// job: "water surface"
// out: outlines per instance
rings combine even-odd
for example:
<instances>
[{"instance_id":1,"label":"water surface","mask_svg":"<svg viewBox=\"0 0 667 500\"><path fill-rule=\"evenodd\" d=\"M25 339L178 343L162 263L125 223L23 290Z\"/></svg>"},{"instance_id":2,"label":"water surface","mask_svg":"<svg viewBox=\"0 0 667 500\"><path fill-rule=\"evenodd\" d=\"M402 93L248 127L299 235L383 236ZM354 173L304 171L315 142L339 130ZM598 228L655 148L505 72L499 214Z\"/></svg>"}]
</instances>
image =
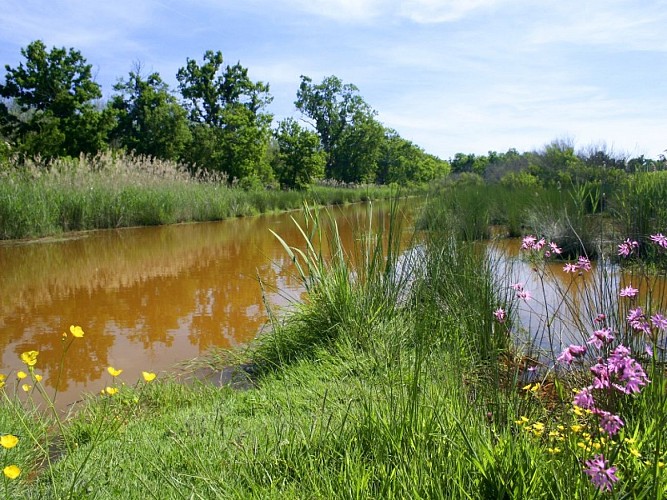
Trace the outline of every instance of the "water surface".
<instances>
[{"instance_id":1,"label":"water surface","mask_svg":"<svg viewBox=\"0 0 667 500\"><path fill-rule=\"evenodd\" d=\"M290 260L270 229L281 235L289 244L304 247L303 240L291 218L304 219L300 212L234 219L217 222L88 232L58 239L0 244L0 373L13 374L24 367L19 359L21 352L39 350L37 372L44 375L44 383L50 391L58 387L59 406L78 400L82 392L97 392L112 381L106 370L107 366L123 369L122 379L130 385L140 378L142 370L156 372L173 371L176 363L197 357L212 347L234 347L252 341L267 320L264 299L278 309L304 293ZM344 245L352 246L354 228L368 224L369 208L365 204L333 209ZM63 369L57 384L63 349L72 338L62 339L71 324L83 326L85 337L73 341L62 363ZM386 222L386 204L373 206L373 220ZM261 278L266 295L262 295Z\"/></svg>"}]
</instances>

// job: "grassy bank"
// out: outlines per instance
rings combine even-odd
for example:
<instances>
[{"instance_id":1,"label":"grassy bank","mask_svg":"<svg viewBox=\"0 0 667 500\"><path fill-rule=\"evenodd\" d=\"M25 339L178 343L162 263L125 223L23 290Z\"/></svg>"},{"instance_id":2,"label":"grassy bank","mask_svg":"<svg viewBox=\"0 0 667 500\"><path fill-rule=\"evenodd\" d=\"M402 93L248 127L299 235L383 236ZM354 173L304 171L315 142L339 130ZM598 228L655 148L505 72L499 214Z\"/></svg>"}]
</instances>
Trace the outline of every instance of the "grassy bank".
<instances>
[{"instance_id":1,"label":"grassy bank","mask_svg":"<svg viewBox=\"0 0 667 500\"><path fill-rule=\"evenodd\" d=\"M386 186L367 186L352 188L335 188L316 185L305 191L247 190L229 186L214 176L195 178L175 164L149 158L118 155L107 153L90 158L84 157L74 160L56 159L47 166L35 163L11 166L0 171L0 239L13 239L39 237L71 231L149 225L157 225L193 221L208 221L299 208L304 201L325 205L389 198L393 190Z\"/></svg>"},{"instance_id":2,"label":"grassy bank","mask_svg":"<svg viewBox=\"0 0 667 500\"><path fill-rule=\"evenodd\" d=\"M400 232L397 222L380 235L370 229L359 236L355 250L341 249L334 225L311 216L299 249L287 248L298 262L310 296L287 317L273 320L271 331L238 356L252 368L252 389L241 391L204 384L186 386L164 379L122 383L122 374L109 370L109 388L68 420L46 422L15 403L9 380L0 412L3 433L18 436L18 444L5 451L3 467L16 464L22 471L16 479L3 479L7 497L25 498L98 497L105 498L601 498L606 478L615 497L662 498L665 491L667 384L659 357L633 351L649 378L641 378L635 365L639 391L623 394L611 387L596 392L596 406L573 404L573 388L585 387L591 374L578 363L538 364L529 359L515 342L511 331L520 328L513 313L518 299L501 282L498 271L479 246L454 239L450 230L431 230L407 255L396 252ZM624 425L611 435L598 429L606 425L591 408L621 416ZM27 380L38 389L39 356L26 359ZM648 325L655 353L665 346L664 327ZM333 234L327 260L317 251L320 232ZM527 254L538 270L546 257L539 248ZM608 358L624 336L604 344L603 357ZM612 305L627 309L632 304L622 297ZM88 340L69 335L62 345ZM594 318L581 318L592 329ZM223 364L231 358L220 354Z\"/></svg>"},{"instance_id":3,"label":"grassy bank","mask_svg":"<svg viewBox=\"0 0 667 500\"><path fill-rule=\"evenodd\" d=\"M657 248L649 244L667 231L667 171L651 172L640 172L625 176L614 183L585 182L574 184L545 187L539 185L519 187L500 183L490 184L479 182L451 182L434 186L429 196L429 201L419 223L420 227L426 229L449 227L459 239L469 241L489 239L492 234L516 237L534 234L558 243L567 257L574 258L582 254L592 259L603 253L614 257L618 244L627 237L641 246L635 257L667 270L666 244Z\"/></svg>"}]
</instances>

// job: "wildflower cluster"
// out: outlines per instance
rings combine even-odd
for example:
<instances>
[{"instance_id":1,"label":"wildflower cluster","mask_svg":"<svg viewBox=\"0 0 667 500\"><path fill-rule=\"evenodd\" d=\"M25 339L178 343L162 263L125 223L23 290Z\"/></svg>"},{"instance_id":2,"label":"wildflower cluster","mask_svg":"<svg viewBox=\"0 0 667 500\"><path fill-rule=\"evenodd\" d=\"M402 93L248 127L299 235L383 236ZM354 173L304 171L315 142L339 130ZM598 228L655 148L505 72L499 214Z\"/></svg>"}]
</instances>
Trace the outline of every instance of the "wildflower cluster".
<instances>
[{"instance_id":1,"label":"wildflower cluster","mask_svg":"<svg viewBox=\"0 0 667 500\"><path fill-rule=\"evenodd\" d=\"M591 262L588 257L583 256L579 256L577 263L566 263L563 268L564 273L575 273L590 272L592 268Z\"/></svg>"},{"instance_id":2,"label":"wildflower cluster","mask_svg":"<svg viewBox=\"0 0 667 500\"><path fill-rule=\"evenodd\" d=\"M65 436L60 415L56 411L54 403L56 395L50 397L42 385L43 376L35 371L38 363L39 351L31 350L20 353L20 358L25 368L16 372L16 379L26 393L36 390L44 399L49 407L53 410L56 422ZM110 366L106 370L115 382L101 391L102 395L113 396L119 392L119 385L115 380L124 371ZM63 357L74 340L84 337L85 333L81 327L72 325L69 329L69 334L65 331L60 335L63 341L67 340L69 335L73 336L71 341L66 344L63 351ZM19 438L11 434L0 435L0 446L6 450L13 448L19 443ZM16 464L4 465L3 472L4 476L11 480L18 478L22 471ZM4 389L7 377L5 374L0 374L0 394L9 401L9 397ZM143 370L142 377L146 384L155 380L157 374ZM48 449L49 447L36 442L40 449ZM22 425L27 425L24 420L20 419ZM134 398L134 403L138 402L138 398Z\"/></svg>"},{"instance_id":3,"label":"wildflower cluster","mask_svg":"<svg viewBox=\"0 0 667 500\"><path fill-rule=\"evenodd\" d=\"M19 438L11 434L8 434L0 436L0 445L6 450L13 449L19 442ZM3 466L3 472L4 476L11 480L16 479L20 475L21 471L19 467L13 464Z\"/></svg>"},{"instance_id":4,"label":"wildflower cluster","mask_svg":"<svg viewBox=\"0 0 667 500\"><path fill-rule=\"evenodd\" d=\"M629 349L620 343L609 352L610 345L616 339L610 328L603 326L594 332L586 342L587 346L573 345L566 347L561 355L557 358L559 362L570 365L575 358L582 357L586 352L589 346L598 350L610 353L605 357L599 357L597 361L590 369L593 379L591 384L576 391L573 401L575 407L590 413L597 419L597 428L611 439L626 425L621 417L604 408L604 401L610 400L613 393L628 395L639 393L643 387L650 382L641 364L633 358ZM614 482L618 481L617 468L610 465L601 452L585 462L584 472L588 475L592 483L601 490L611 491ZM601 314L597 316L596 323L604 322ZM634 321L639 321L633 314Z\"/></svg>"},{"instance_id":5,"label":"wildflower cluster","mask_svg":"<svg viewBox=\"0 0 667 500\"><path fill-rule=\"evenodd\" d=\"M618 245L618 255L626 258L631 256L639 248L639 244L636 240L631 240L628 238L622 243Z\"/></svg>"},{"instance_id":6,"label":"wildflower cluster","mask_svg":"<svg viewBox=\"0 0 667 500\"><path fill-rule=\"evenodd\" d=\"M532 438L539 439L545 444L547 452L551 455L559 455L568 447L586 454L594 451L599 452L607 446L609 439L604 435L588 432L588 429L596 428L593 421L594 417L592 410L583 409L573 404L568 416L558 421L546 420L546 424L540 420L532 421L525 415L514 421L516 425ZM526 395L534 396L538 394L540 384L530 384L524 388Z\"/></svg>"},{"instance_id":7,"label":"wildflower cluster","mask_svg":"<svg viewBox=\"0 0 667 500\"><path fill-rule=\"evenodd\" d=\"M534 254L542 254L543 258L548 258L554 255L558 255L562 254L562 249L554 242L548 242L543 238L537 239L537 236L529 235L523 238L521 248L522 251L528 251Z\"/></svg>"}]
</instances>

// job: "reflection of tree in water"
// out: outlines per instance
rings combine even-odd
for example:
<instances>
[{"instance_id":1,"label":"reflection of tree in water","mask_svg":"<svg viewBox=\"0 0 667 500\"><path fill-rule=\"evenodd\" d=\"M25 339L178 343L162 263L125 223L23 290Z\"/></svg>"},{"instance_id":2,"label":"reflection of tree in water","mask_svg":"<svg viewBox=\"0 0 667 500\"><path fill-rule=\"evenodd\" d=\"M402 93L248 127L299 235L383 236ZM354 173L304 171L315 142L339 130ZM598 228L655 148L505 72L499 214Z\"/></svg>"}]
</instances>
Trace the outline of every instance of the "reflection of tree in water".
<instances>
[{"instance_id":1,"label":"reflection of tree in water","mask_svg":"<svg viewBox=\"0 0 667 500\"><path fill-rule=\"evenodd\" d=\"M298 292L300 284L283 249L268 229L273 229L291 245L304 248L304 240L287 214L210 223L94 233L75 240L13 248L8 253L0 247L0 260L5 266L0 281L0 318L0 349L14 351L16 358L6 354L3 362L15 370L22 366L18 358L21 352L34 349L40 351L37 371L45 376L45 384L54 387L63 347L61 336L73 324L80 324L86 332L84 339L75 339L65 359L60 390L64 390L72 383L84 383L100 379L110 360L119 365L125 357L136 361L138 352L161 354L164 348L178 348L180 359L195 356L212 346L229 346L250 341L266 321L258 275L272 300L282 293ZM347 220L340 223L341 236L348 243L353 239ZM366 214L362 206L358 213Z\"/></svg>"},{"instance_id":2,"label":"reflection of tree in water","mask_svg":"<svg viewBox=\"0 0 667 500\"><path fill-rule=\"evenodd\" d=\"M94 321L86 323L84 330L85 334L84 338L73 338L69 332L69 325L62 324L62 329L57 329L52 326L41 325L35 325L24 331L24 336L30 339L19 343L14 350L17 360L21 353L30 350L37 350L39 354L35 370L44 376L43 384L54 389L62 366L58 391L66 391L71 382L84 383L97 380L101 377L108 363L107 358L108 352L114 342L114 335L105 332L103 323ZM71 317L65 310L62 318ZM53 324L61 324L62 320L58 318ZM62 332L67 332L68 336L63 340ZM63 358L63 352L68 345L67 352Z\"/></svg>"}]
</instances>

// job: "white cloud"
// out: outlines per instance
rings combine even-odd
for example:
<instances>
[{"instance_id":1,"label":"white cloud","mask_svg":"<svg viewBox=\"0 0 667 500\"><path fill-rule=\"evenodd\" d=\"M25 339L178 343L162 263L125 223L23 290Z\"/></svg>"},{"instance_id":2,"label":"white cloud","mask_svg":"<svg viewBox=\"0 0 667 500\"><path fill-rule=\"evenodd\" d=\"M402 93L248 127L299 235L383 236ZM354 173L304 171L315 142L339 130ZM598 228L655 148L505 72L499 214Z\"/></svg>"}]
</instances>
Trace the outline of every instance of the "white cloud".
<instances>
[{"instance_id":1,"label":"white cloud","mask_svg":"<svg viewBox=\"0 0 667 500\"><path fill-rule=\"evenodd\" d=\"M399 2L398 14L417 23L439 23L456 21L475 11L492 8L502 3L502 0L407 0L409 1Z\"/></svg>"},{"instance_id":2,"label":"white cloud","mask_svg":"<svg viewBox=\"0 0 667 500\"><path fill-rule=\"evenodd\" d=\"M587 45L615 45L627 50L667 51L667 39L664 35L664 28L667 21L667 2L660 0L623 1L615 0L591 0L580 3L575 9L571 5L551 2L548 12L531 30L530 41L535 44L558 43L565 43Z\"/></svg>"}]
</instances>

